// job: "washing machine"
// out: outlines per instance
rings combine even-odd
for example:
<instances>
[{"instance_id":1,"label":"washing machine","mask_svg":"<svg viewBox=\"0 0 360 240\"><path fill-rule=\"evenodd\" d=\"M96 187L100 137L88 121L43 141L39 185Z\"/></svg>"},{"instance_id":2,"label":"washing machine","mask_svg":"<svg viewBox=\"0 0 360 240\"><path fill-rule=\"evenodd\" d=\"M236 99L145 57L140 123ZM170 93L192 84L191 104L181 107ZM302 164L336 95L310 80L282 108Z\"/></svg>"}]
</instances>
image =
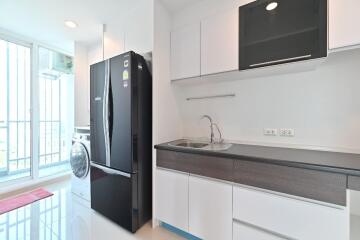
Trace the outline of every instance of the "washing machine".
<instances>
[{"instance_id":1,"label":"washing machine","mask_svg":"<svg viewBox=\"0 0 360 240\"><path fill-rule=\"evenodd\" d=\"M90 127L76 127L74 133L72 143L70 162L71 168L72 169L71 186L72 193L76 195L89 202L90 202L91 198L90 181L90 159L91 155L90 146Z\"/></svg>"}]
</instances>

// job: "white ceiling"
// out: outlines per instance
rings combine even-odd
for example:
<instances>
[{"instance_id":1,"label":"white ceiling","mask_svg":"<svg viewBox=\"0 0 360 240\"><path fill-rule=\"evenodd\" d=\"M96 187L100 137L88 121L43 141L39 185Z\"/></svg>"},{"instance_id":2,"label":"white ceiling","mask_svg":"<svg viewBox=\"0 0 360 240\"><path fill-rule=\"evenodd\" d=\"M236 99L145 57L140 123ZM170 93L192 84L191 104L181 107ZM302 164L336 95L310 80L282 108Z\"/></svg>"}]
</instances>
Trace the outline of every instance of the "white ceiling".
<instances>
[{"instance_id":1,"label":"white ceiling","mask_svg":"<svg viewBox=\"0 0 360 240\"><path fill-rule=\"evenodd\" d=\"M201 1L203 0L162 0L163 3L168 10L173 13L183 9L186 8L186 7Z\"/></svg>"},{"instance_id":2,"label":"white ceiling","mask_svg":"<svg viewBox=\"0 0 360 240\"><path fill-rule=\"evenodd\" d=\"M0 0L0 27L8 31L24 36L69 52L73 54L73 45L74 41L79 41L89 45L101 40L102 24L117 24L130 12L134 10L138 4L145 0ZM77 28L71 29L64 26L64 20L72 20L79 24Z\"/></svg>"}]
</instances>

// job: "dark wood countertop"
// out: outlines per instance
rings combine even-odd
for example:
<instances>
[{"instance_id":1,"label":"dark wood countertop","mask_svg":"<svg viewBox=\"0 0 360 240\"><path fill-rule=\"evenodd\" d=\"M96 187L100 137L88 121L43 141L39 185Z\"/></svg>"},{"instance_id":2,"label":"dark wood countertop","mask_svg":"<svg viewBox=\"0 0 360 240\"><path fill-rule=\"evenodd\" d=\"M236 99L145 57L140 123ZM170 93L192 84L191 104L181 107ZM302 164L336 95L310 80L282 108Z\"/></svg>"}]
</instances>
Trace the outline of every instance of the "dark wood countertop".
<instances>
[{"instance_id":1,"label":"dark wood countertop","mask_svg":"<svg viewBox=\"0 0 360 240\"><path fill-rule=\"evenodd\" d=\"M288 148L237 144L233 144L233 146L227 150L223 151L210 151L198 149L185 148L172 146L168 143L173 143L180 140L161 144L155 146L156 149L196 154L226 158L238 159L242 160L263 162L294 167L298 167L317 170L347 174L348 175L360 176L360 154L345 153L310 150Z\"/></svg>"}]
</instances>

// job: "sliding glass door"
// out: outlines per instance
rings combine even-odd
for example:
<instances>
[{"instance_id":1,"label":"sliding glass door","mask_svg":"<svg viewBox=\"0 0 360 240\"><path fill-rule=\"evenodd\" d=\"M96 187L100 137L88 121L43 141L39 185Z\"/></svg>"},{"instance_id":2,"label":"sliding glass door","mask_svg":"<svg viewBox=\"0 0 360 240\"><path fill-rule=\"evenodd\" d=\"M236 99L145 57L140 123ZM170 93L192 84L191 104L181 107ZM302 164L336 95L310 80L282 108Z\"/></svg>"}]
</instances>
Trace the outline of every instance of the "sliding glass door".
<instances>
[{"instance_id":1,"label":"sliding glass door","mask_svg":"<svg viewBox=\"0 0 360 240\"><path fill-rule=\"evenodd\" d=\"M31 114L30 110L31 106L31 47L17 44L0 39L0 183L3 182L31 176L31 166L32 162L31 155Z\"/></svg>"},{"instance_id":2,"label":"sliding glass door","mask_svg":"<svg viewBox=\"0 0 360 240\"><path fill-rule=\"evenodd\" d=\"M70 169L69 160L70 156L71 138L73 130L73 94L74 76L72 70L72 58L63 54L44 48L39 48L39 85L40 129L39 176L41 177L56 174Z\"/></svg>"},{"instance_id":3,"label":"sliding glass door","mask_svg":"<svg viewBox=\"0 0 360 240\"><path fill-rule=\"evenodd\" d=\"M56 174L70 170L69 160L74 126L74 87L73 58L59 52L33 44L18 44L19 40L9 41L0 38L0 186L10 184L15 180L52 176ZM33 58L37 61L32 62Z\"/></svg>"}]
</instances>

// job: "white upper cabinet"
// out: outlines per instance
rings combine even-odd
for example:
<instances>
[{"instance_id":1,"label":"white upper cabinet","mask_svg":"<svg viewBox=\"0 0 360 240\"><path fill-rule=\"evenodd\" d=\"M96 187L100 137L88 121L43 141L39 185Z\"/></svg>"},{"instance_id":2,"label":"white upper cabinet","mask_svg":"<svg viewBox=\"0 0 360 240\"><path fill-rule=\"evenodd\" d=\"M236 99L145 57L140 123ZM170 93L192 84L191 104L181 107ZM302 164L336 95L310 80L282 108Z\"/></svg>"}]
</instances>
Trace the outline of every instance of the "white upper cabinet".
<instances>
[{"instance_id":1,"label":"white upper cabinet","mask_svg":"<svg viewBox=\"0 0 360 240\"><path fill-rule=\"evenodd\" d=\"M171 225L184 231L188 232L188 192L189 174L181 173L170 171L158 169L156 171L156 209L157 217L159 220Z\"/></svg>"},{"instance_id":2,"label":"white upper cabinet","mask_svg":"<svg viewBox=\"0 0 360 240\"><path fill-rule=\"evenodd\" d=\"M233 9L204 19L201 23L201 75L205 75L236 70L238 70L239 66L238 62L239 48L239 26L238 7Z\"/></svg>"},{"instance_id":3,"label":"white upper cabinet","mask_svg":"<svg viewBox=\"0 0 360 240\"><path fill-rule=\"evenodd\" d=\"M200 23L194 24L177 29L171 32L171 80L180 79L200 76Z\"/></svg>"},{"instance_id":4,"label":"white upper cabinet","mask_svg":"<svg viewBox=\"0 0 360 240\"><path fill-rule=\"evenodd\" d=\"M189 182L189 229L190 233L202 239L211 240L232 240L232 185L219 181L196 177L190 175Z\"/></svg>"},{"instance_id":5,"label":"white upper cabinet","mask_svg":"<svg viewBox=\"0 0 360 240\"><path fill-rule=\"evenodd\" d=\"M360 17L359 13L360 7L360 0L329 0L329 49L334 49L338 48L351 46L355 45L360 44L360 33L358 25L360 22Z\"/></svg>"}]
</instances>

